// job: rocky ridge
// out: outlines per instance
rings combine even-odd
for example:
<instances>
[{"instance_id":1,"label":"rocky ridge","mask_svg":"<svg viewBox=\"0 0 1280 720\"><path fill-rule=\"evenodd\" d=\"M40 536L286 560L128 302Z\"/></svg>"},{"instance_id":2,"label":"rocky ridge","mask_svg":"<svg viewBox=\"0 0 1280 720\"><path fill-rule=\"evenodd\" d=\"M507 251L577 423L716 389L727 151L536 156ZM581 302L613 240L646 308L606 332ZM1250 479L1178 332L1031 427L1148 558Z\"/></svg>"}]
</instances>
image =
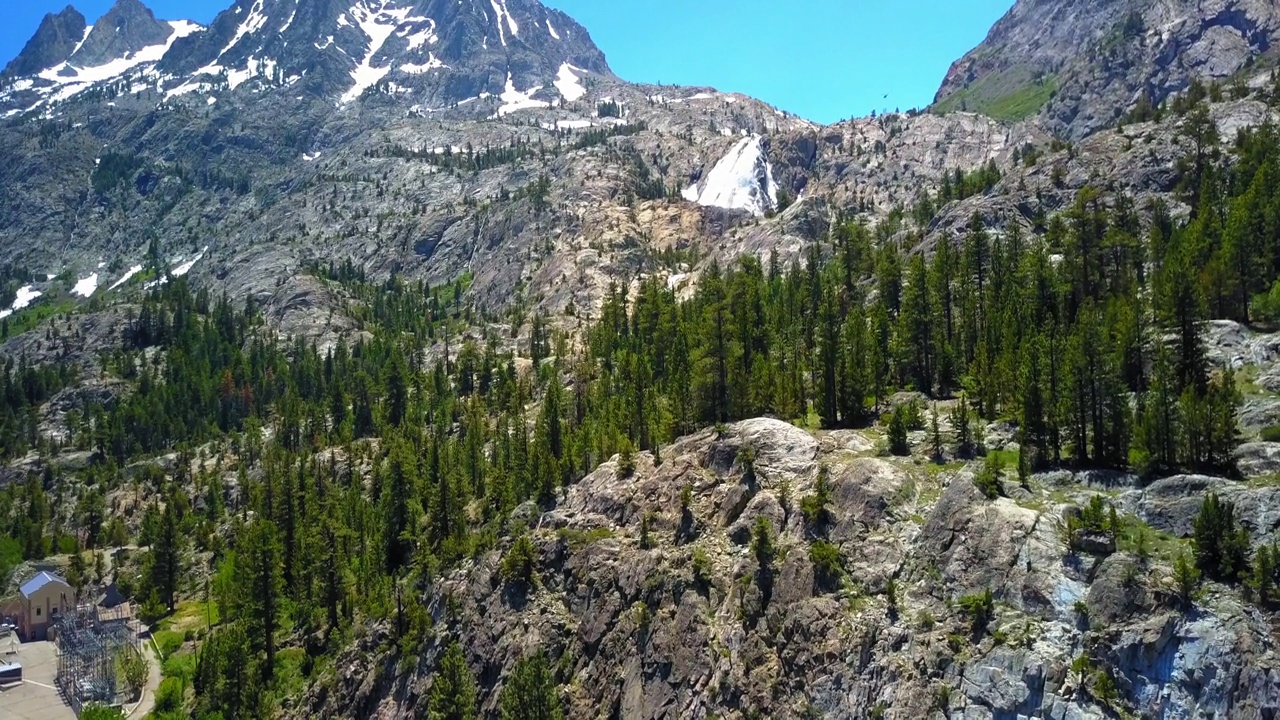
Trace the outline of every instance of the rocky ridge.
<instances>
[{"instance_id":1,"label":"rocky ridge","mask_svg":"<svg viewBox=\"0 0 1280 720\"><path fill-rule=\"evenodd\" d=\"M977 490L970 468L878 457L875 431L808 432L775 420L756 419L687 437L663 449L660 466L647 453L636 456L634 475L621 471L617 457L573 487L547 512L523 507L512 521L528 523L538 551L536 582L527 588L503 579L495 551L430 589L426 601L436 628L409 668L388 661L386 628L371 627L295 709L294 716L400 717L422 712L438 655L457 637L484 691L527 652L545 647L560 676L570 717L683 718L802 717L1104 718L1127 712L1143 717L1265 718L1280 709L1280 638L1262 615L1229 592L1211 588L1191 613L1179 607L1171 578L1171 554L1196 513L1194 478L1174 478L1117 493L1091 489L1087 476L1037 475L1025 489L1006 477L1005 497L990 501ZM1141 556L1130 539L1084 552L1066 544L1065 517L1097 494L1118 505L1158 541L1157 551ZM765 580L751 546L758 517L777 529L777 561ZM822 472L830 474L831 498L824 522L809 522L800 508ZM848 571L840 578L826 578L809 550L818 539L836 546ZM996 602L990 626L976 626L963 601L990 590ZM1256 540L1276 537L1280 518L1270 513L1245 520ZM1100 672L1115 680L1119 697L1101 697L1094 680ZM1250 489L1259 504L1280 501L1280 490L1273 486Z\"/></svg>"},{"instance_id":2,"label":"rocky ridge","mask_svg":"<svg viewBox=\"0 0 1280 720\"><path fill-rule=\"evenodd\" d=\"M1006 117L1035 117L1043 121L1047 129L1076 141L1111 125L1144 99L1155 106L1188 87L1192 80L1225 82L1273 58L1280 35L1280 10L1269 0L1161 0L1152 3L1133 0L1091 1L1019 0L991 31L983 43L952 65L938 92L934 103L946 109L989 110Z\"/></svg>"}]
</instances>

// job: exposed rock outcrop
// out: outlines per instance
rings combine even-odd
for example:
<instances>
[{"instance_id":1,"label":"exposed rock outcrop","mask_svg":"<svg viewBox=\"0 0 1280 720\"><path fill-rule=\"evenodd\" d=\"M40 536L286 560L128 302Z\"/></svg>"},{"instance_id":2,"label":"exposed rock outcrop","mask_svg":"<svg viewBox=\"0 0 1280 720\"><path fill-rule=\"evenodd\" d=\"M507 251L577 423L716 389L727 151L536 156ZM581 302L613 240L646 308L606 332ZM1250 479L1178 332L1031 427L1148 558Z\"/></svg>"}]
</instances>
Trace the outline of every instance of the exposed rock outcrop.
<instances>
[{"instance_id":1,"label":"exposed rock outcrop","mask_svg":"<svg viewBox=\"0 0 1280 720\"><path fill-rule=\"evenodd\" d=\"M492 711L501 681L519 657L539 648L551 655L569 717L672 718L871 718L1106 718L1119 711L1145 717L1262 718L1279 711L1277 641L1265 618L1231 592L1215 588L1192 613L1176 608L1166 559L1118 553L1100 557L1074 554L1063 540L1061 485L1039 485L1023 502L982 496L967 470L934 472L912 461L870 457L849 432L814 435L774 420L756 419L689 436L663 449L659 466L647 452L636 456L634 474L623 476L615 459L569 488L553 508L529 518L538 554L536 583L528 589L505 582L499 572L502 551L491 553L455 572L423 598L437 625L410 666L398 666L386 628L370 627L293 711L295 716L396 717L422 713L436 663L448 642L459 638L481 687L483 708ZM778 555L768 572L762 574L749 545L756 518L765 518L776 531ZM825 466L832 484L827 519L815 526L798 509ZM840 551L840 577L833 585L809 556L809 546L825 537ZM989 625L976 622L959 599L991 591L996 601ZM1138 511L1156 524L1181 512L1149 512L1173 480L1148 488ZM1107 673L1120 695L1106 704L1089 693L1097 673ZM1072 663L1083 653L1091 668L1084 682ZM1093 492L1071 485L1083 499Z\"/></svg>"}]
</instances>

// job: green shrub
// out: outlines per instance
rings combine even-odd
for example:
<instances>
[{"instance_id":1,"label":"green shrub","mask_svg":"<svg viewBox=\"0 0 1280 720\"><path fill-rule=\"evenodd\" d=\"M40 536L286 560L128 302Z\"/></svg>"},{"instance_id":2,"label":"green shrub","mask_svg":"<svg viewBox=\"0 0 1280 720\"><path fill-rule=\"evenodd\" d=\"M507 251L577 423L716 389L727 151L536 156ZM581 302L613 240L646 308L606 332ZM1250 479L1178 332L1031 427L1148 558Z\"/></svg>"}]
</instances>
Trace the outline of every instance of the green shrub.
<instances>
[{"instance_id":1,"label":"green shrub","mask_svg":"<svg viewBox=\"0 0 1280 720\"><path fill-rule=\"evenodd\" d=\"M692 561L692 568L694 581L702 587L708 587L711 583L711 564L710 559L706 552L700 548L693 550Z\"/></svg>"},{"instance_id":2,"label":"green shrub","mask_svg":"<svg viewBox=\"0 0 1280 720\"><path fill-rule=\"evenodd\" d=\"M92 703L84 706L79 716L79 720L125 720L125 716L120 708L112 707L96 703Z\"/></svg>"},{"instance_id":3,"label":"green shrub","mask_svg":"<svg viewBox=\"0 0 1280 720\"><path fill-rule=\"evenodd\" d=\"M890 453L895 456L904 457L909 456L911 452L908 436L909 426L907 406L900 406L893 412L889 422L888 432L889 446Z\"/></svg>"},{"instance_id":4,"label":"green shrub","mask_svg":"<svg viewBox=\"0 0 1280 720\"><path fill-rule=\"evenodd\" d=\"M1260 437L1263 442L1280 442L1280 425L1272 425L1261 430Z\"/></svg>"},{"instance_id":5,"label":"green shrub","mask_svg":"<svg viewBox=\"0 0 1280 720\"><path fill-rule=\"evenodd\" d=\"M519 584L527 587L533 585L535 569L537 562L537 554L532 542L527 535L522 535L515 541L503 560L500 569L501 578L508 583Z\"/></svg>"},{"instance_id":6,"label":"green shrub","mask_svg":"<svg viewBox=\"0 0 1280 720\"><path fill-rule=\"evenodd\" d=\"M826 541L819 540L812 544L809 551L809 556L814 568L815 583L824 588L831 588L838 584L843 574L842 560L838 547Z\"/></svg>"},{"instance_id":7,"label":"green shrub","mask_svg":"<svg viewBox=\"0 0 1280 720\"><path fill-rule=\"evenodd\" d=\"M630 442L626 442L619 453L619 457L617 469L617 475L619 479L625 479L631 477L635 471L635 465L634 452Z\"/></svg>"},{"instance_id":8,"label":"green shrub","mask_svg":"<svg viewBox=\"0 0 1280 720\"><path fill-rule=\"evenodd\" d=\"M1273 321L1280 320L1280 281L1277 281L1267 293L1255 295L1252 302L1251 309L1254 319Z\"/></svg>"},{"instance_id":9,"label":"green shrub","mask_svg":"<svg viewBox=\"0 0 1280 720\"><path fill-rule=\"evenodd\" d=\"M188 653L175 653L163 662L162 669L163 678L174 677L189 683L194 680L197 660L196 655ZM146 668L144 664L143 669L143 682L145 683Z\"/></svg>"},{"instance_id":10,"label":"green shrub","mask_svg":"<svg viewBox=\"0 0 1280 720\"><path fill-rule=\"evenodd\" d=\"M933 630L936 624L936 620L933 614L926 609L918 612L916 622L921 630L927 632Z\"/></svg>"},{"instance_id":11,"label":"green shrub","mask_svg":"<svg viewBox=\"0 0 1280 720\"><path fill-rule=\"evenodd\" d=\"M994 617L994 599L991 591L987 588L984 592L963 596L957 601L962 612L970 618L972 631L976 634L983 634Z\"/></svg>"},{"instance_id":12,"label":"green shrub","mask_svg":"<svg viewBox=\"0 0 1280 720\"><path fill-rule=\"evenodd\" d=\"M829 470L825 465L820 467L817 479L815 483L815 492L802 498L801 503L801 511L807 525L811 527L818 528L830 521L830 513L828 506L831 501L832 495L829 478Z\"/></svg>"},{"instance_id":13,"label":"green shrub","mask_svg":"<svg viewBox=\"0 0 1280 720\"><path fill-rule=\"evenodd\" d=\"M183 633L172 631L158 631L154 633L154 639L162 662L169 659L172 655L180 649L184 641L184 637Z\"/></svg>"},{"instance_id":14,"label":"green shrub","mask_svg":"<svg viewBox=\"0 0 1280 720\"><path fill-rule=\"evenodd\" d=\"M156 699L154 709L155 714L175 712L182 708L184 699L184 687L182 681L177 678L166 678L161 683L156 692Z\"/></svg>"},{"instance_id":15,"label":"green shrub","mask_svg":"<svg viewBox=\"0 0 1280 720\"><path fill-rule=\"evenodd\" d=\"M974 477L974 483L987 499L994 499L1003 494L1001 479L1004 469L1003 459L996 453L989 453L986 458L982 467Z\"/></svg>"}]
</instances>

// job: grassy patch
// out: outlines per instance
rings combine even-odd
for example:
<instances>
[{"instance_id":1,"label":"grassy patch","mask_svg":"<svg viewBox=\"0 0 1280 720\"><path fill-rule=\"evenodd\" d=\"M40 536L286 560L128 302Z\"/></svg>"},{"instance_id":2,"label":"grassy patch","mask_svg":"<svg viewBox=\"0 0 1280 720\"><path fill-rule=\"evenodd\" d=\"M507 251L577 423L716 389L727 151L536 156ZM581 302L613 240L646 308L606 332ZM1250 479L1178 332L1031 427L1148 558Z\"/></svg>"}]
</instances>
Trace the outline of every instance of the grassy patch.
<instances>
[{"instance_id":1,"label":"grassy patch","mask_svg":"<svg viewBox=\"0 0 1280 720\"><path fill-rule=\"evenodd\" d=\"M75 309L77 304L74 300L66 299L51 302L37 303L4 320L2 329L0 329L0 338L15 337L37 327L50 318L68 313Z\"/></svg>"},{"instance_id":2,"label":"grassy patch","mask_svg":"<svg viewBox=\"0 0 1280 720\"><path fill-rule=\"evenodd\" d=\"M1019 459L1019 454L1017 451L1003 450L992 450L987 453L987 457L993 457L998 458L1002 467L1008 471L1016 471Z\"/></svg>"},{"instance_id":3,"label":"grassy patch","mask_svg":"<svg viewBox=\"0 0 1280 720\"><path fill-rule=\"evenodd\" d=\"M182 680L184 684L190 684L194 678L195 674L197 658L194 653L180 651L173 654L163 662L161 670L162 677L167 678L173 677Z\"/></svg>"},{"instance_id":4,"label":"grassy patch","mask_svg":"<svg viewBox=\"0 0 1280 720\"><path fill-rule=\"evenodd\" d=\"M279 697L292 697L300 693L304 686L307 676L306 652L301 648L285 648L277 652L275 659L275 668L276 690Z\"/></svg>"},{"instance_id":5,"label":"grassy patch","mask_svg":"<svg viewBox=\"0 0 1280 720\"><path fill-rule=\"evenodd\" d=\"M1252 488L1263 488L1280 487L1280 474L1271 474L1248 479L1245 484Z\"/></svg>"},{"instance_id":6,"label":"grassy patch","mask_svg":"<svg viewBox=\"0 0 1280 720\"><path fill-rule=\"evenodd\" d=\"M217 607L212 603L197 601L184 601L179 603L174 613L158 622L158 626L160 630L184 633L189 630L200 630L212 625L217 625L220 620Z\"/></svg>"},{"instance_id":7,"label":"grassy patch","mask_svg":"<svg viewBox=\"0 0 1280 720\"><path fill-rule=\"evenodd\" d=\"M1187 543L1171 534L1153 528L1135 516L1121 516L1120 521L1121 528L1117 534L1117 549L1136 555L1150 557L1164 563L1172 565L1180 554L1188 550Z\"/></svg>"},{"instance_id":8,"label":"grassy patch","mask_svg":"<svg viewBox=\"0 0 1280 720\"><path fill-rule=\"evenodd\" d=\"M608 528L594 528L586 531L564 528L557 532L558 537L565 541L571 550L576 550L596 543L600 541L614 537L614 532Z\"/></svg>"},{"instance_id":9,"label":"grassy patch","mask_svg":"<svg viewBox=\"0 0 1280 720\"><path fill-rule=\"evenodd\" d=\"M1049 509L1048 505L1042 500L1033 497L1032 499L1020 500L1016 503L1021 507L1042 514L1048 511Z\"/></svg>"},{"instance_id":10,"label":"grassy patch","mask_svg":"<svg viewBox=\"0 0 1280 720\"><path fill-rule=\"evenodd\" d=\"M1042 108L1057 92L1058 84L1054 76L1037 80L1029 78L1019 81L1000 75L991 75L939 102L932 109L941 114L962 110L980 113L998 120L1013 122L1027 118ZM1006 87L1012 81L1015 87Z\"/></svg>"},{"instance_id":11,"label":"grassy patch","mask_svg":"<svg viewBox=\"0 0 1280 720\"><path fill-rule=\"evenodd\" d=\"M165 663L180 649L184 642L184 633L177 631L160 630L153 633L155 644L158 650L161 662Z\"/></svg>"}]
</instances>

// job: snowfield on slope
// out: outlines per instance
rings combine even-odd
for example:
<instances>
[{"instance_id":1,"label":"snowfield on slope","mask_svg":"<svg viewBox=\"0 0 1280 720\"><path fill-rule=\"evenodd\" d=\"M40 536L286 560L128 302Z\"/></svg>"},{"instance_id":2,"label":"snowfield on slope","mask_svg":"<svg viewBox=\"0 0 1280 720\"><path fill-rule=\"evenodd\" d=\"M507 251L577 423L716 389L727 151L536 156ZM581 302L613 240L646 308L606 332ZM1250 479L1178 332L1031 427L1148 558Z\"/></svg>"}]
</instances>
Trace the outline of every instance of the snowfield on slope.
<instances>
[{"instance_id":1,"label":"snowfield on slope","mask_svg":"<svg viewBox=\"0 0 1280 720\"><path fill-rule=\"evenodd\" d=\"M498 109L496 117L501 117L520 110L529 109L547 108L551 105L546 102L534 99L532 96L542 89L542 86L535 86L524 92L518 91L515 87L511 74L509 72L504 92L500 95L503 105Z\"/></svg>"},{"instance_id":2,"label":"snowfield on slope","mask_svg":"<svg viewBox=\"0 0 1280 720\"><path fill-rule=\"evenodd\" d=\"M42 293L33 289L32 285L27 285L18 289L16 293L16 297L10 308L0 311L0 320L11 316L15 312L26 308L36 299L40 297Z\"/></svg>"},{"instance_id":3,"label":"snowfield on slope","mask_svg":"<svg viewBox=\"0 0 1280 720\"><path fill-rule=\"evenodd\" d=\"M566 102L575 102L587 94L586 88L581 84L581 80L575 72L586 73L586 71L565 63L560 66L557 78L554 84Z\"/></svg>"},{"instance_id":4,"label":"snowfield on slope","mask_svg":"<svg viewBox=\"0 0 1280 720\"><path fill-rule=\"evenodd\" d=\"M379 68L373 65L374 58L389 38L406 22L425 22L428 18L409 18L412 7L394 8L390 7L390 3L383 2L375 7L367 7L368 3L359 3L352 8L350 13L356 20L360 28L369 39L368 49L364 57L351 74L354 85L340 98L340 104L345 105L357 99L369 88L381 81L391 70L391 64Z\"/></svg>"},{"instance_id":5,"label":"snowfield on slope","mask_svg":"<svg viewBox=\"0 0 1280 720\"><path fill-rule=\"evenodd\" d=\"M148 47L102 65L90 67L77 67L67 61L39 73L38 77L58 86L49 99L55 102L69 99L97 83L117 78L142 65L158 62L177 39L190 35L202 29L200 25L186 21L171 21L173 32L166 42Z\"/></svg>"},{"instance_id":6,"label":"snowfield on slope","mask_svg":"<svg viewBox=\"0 0 1280 720\"><path fill-rule=\"evenodd\" d=\"M99 279L99 274L95 272L87 277L78 280L71 292L76 295L86 298L90 298L97 291Z\"/></svg>"},{"instance_id":7,"label":"snowfield on slope","mask_svg":"<svg viewBox=\"0 0 1280 720\"><path fill-rule=\"evenodd\" d=\"M682 191L682 198L700 205L735 210L744 210L760 217L777 207L777 190L771 165L767 160L762 137L752 136L741 140L720 160L699 184L694 184Z\"/></svg>"},{"instance_id":8,"label":"snowfield on slope","mask_svg":"<svg viewBox=\"0 0 1280 720\"><path fill-rule=\"evenodd\" d=\"M133 265L123 276L108 288L108 292L116 290L127 282L143 270L143 265Z\"/></svg>"}]
</instances>

